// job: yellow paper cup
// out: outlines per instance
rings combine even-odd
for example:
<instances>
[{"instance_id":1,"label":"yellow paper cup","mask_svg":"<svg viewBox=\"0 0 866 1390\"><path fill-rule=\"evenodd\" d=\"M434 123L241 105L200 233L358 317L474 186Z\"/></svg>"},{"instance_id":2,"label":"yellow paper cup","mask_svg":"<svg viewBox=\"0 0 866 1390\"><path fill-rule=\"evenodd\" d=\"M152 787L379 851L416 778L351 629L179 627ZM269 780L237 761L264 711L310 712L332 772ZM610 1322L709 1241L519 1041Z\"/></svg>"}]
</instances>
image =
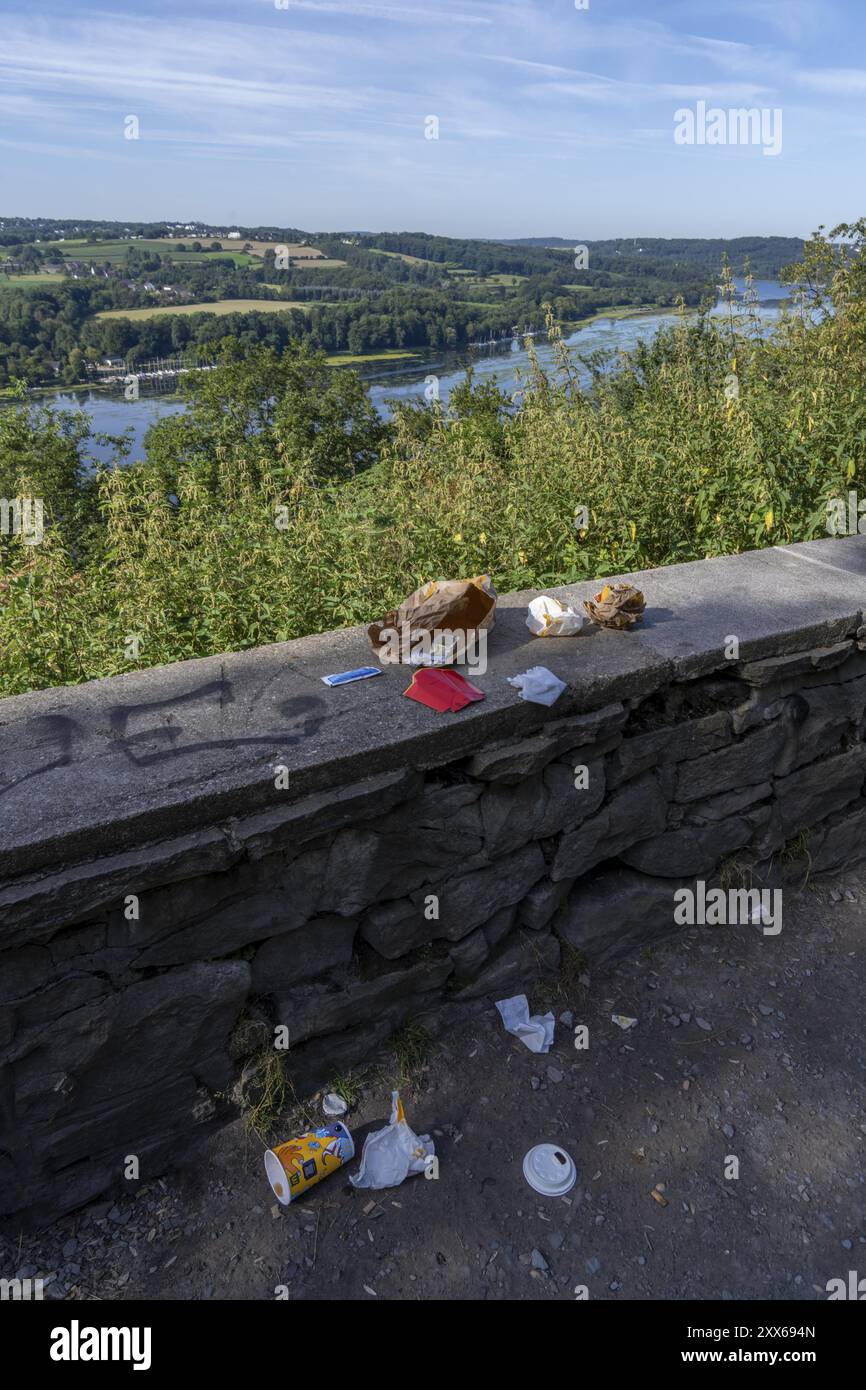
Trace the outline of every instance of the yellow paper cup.
<instances>
[{"instance_id":1,"label":"yellow paper cup","mask_svg":"<svg viewBox=\"0 0 866 1390\"><path fill-rule=\"evenodd\" d=\"M265 1152L264 1159L266 1173L273 1191L279 1202L286 1205L354 1157L355 1149L352 1137L346 1126L339 1121L304 1134Z\"/></svg>"}]
</instances>

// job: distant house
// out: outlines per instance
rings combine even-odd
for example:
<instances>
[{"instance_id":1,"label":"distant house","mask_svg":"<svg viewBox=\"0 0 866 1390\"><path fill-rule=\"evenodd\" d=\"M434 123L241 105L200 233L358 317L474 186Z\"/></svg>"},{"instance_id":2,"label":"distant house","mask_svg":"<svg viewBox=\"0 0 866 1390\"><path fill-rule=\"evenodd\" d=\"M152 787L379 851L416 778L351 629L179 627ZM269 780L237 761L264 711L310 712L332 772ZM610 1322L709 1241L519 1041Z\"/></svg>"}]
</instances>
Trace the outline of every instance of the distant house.
<instances>
[{"instance_id":1,"label":"distant house","mask_svg":"<svg viewBox=\"0 0 866 1390\"><path fill-rule=\"evenodd\" d=\"M241 233L238 231L230 231L228 234L228 239L233 240L237 240L241 239Z\"/></svg>"},{"instance_id":2,"label":"distant house","mask_svg":"<svg viewBox=\"0 0 866 1390\"><path fill-rule=\"evenodd\" d=\"M125 367L125 359L120 357L108 357L97 364L97 371L103 372L117 370Z\"/></svg>"},{"instance_id":3,"label":"distant house","mask_svg":"<svg viewBox=\"0 0 866 1390\"><path fill-rule=\"evenodd\" d=\"M155 292L156 287L153 283L148 281L144 283L143 287L145 291Z\"/></svg>"}]
</instances>

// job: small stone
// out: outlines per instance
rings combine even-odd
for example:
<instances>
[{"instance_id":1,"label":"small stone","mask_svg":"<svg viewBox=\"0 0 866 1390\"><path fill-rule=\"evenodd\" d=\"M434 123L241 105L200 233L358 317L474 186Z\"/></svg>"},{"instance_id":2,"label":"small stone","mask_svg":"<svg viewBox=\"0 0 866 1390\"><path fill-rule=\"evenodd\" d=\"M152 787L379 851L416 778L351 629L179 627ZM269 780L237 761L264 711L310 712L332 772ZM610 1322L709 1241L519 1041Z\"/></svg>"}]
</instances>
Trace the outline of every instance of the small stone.
<instances>
[{"instance_id":1,"label":"small stone","mask_svg":"<svg viewBox=\"0 0 866 1390\"><path fill-rule=\"evenodd\" d=\"M531 1265L533 1269L545 1272L549 1271L549 1266L544 1256L538 1249L534 1248L531 1253Z\"/></svg>"},{"instance_id":2,"label":"small stone","mask_svg":"<svg viewBox=\"0 0 866 1390\"><path fill-rule=\"evenodd\" d=\"M552 1250L557 1251L561 1248L564 1242L564 1234L560 1231L555 1231L548 1237L548 1244Z\"/></svg>"},{"instance_id":3,"label":"small stone","mask_svg":"<svg viewBox=\"0 0 866 1390\"><path fill-rule=\"evenodd\" d=\"M547 1075L550 1081L554 1084L560 1083L563 1079L564 1073L557 1068L551 1066L547 1068Z\"/></svg>"},{"instance_id":4,"label":"small stone","mask_svg":"<svg viewBox=\"0 0 866 1390\"><path fill-rule=\"evenodd\" d=\"M601 1268L601 1261L596 1257L592 1257L586 1261L585 1266L589 1274L597 1274Z\"/></svg>"},{"instance_id":5,"label":"small stone","mask_svg":"<svg viewBox=\"0 0 866 1390\"><path fill-rule=\"evenodd\" d=\"M849 1239L843 1239L841 1242L842 1247L847 1250L851 1250L853 1247L853 1242Z\"/></svg>"},{"instance_id":6,"label":"small stone","mask_svg":"<svg viewBox=\"0 0 866 1390\"><path fill-rule=\"evenodd\" d=\"M696 1017L695 1021L698 1027L704 1031L712 1031L712 1025L706 1020L700 1017Z\"/></svg>"},{"instance_id":7,"label":"small stone","mask_svg":"<svg viewBox=\"0 0 866 1390\"><path fill-rule=\"evenodd\" d=\"M678 1016L680 1021L685 1024L688 1024L691 1020L691 1012L681 1012Z\"/></svg>"},{"instance_id":8,"label":"small stone","mask_svg":"<svg viewBox=\"0 0 866 1390\"><path fill-rule=\"evenodd\" d=\"M646 1266L646 1257L641 1255L637 1257L637 1263L641 1266Z\"/></svg>"},{"instance_id":9,"label":"small stone","mask_svg":"<svg viewBox=\"0 0 866 1390\"><path fill-rule=\"evenodd\" d=\"M727 1123L722 1126L722 1130L725 1136L730 1139L733 1139L735 1132L734 1127L728 1123Z\"/></svg>"},{"instance_id":10,"label":"small stone","mask_svg":"<svg viewBox=\"0 0 866 1390\"><path fill-rule=\"evenodd\" d=\"M65 1259L70 1259L77 1252L79 1243L74 1237L65 1243L62 1248L62 1254Z\"/></svg>"},{"instance_id":11,"label":"small stone","mask_svg":"<svg viewBox=\"0 0 866 1390\"><path fill-rule=\"evenodd\" d=\"M774 1011L773 1007L766 1004L758 1004L759 1011L763 1016L768 1017L772 1015Z\"/></svg>"},{"instance_id":12,"label":"small stone","mask_svg":"<svg viewBox=\"0 0 866 1390\"><path fill-rule=\"evenodd\" d=\"M574 1018L573 1012L569 1010L564 1010L559 1016L559 1022L568 1028L573 1028Z\"/></svg>"},{"instance_id":13,"label":"small stone","mask_svg":"<svg viewBox=\"0 0 866 1390\"><path fill-rule=\"evenodd\" d=\"M542 1084L540 1078L534 1075L531 1075L530 1080L531 1088L535 1091L539 1090Z\"/></svg>"},{"instance_id":14,"label":"small stone","mask_svg":"<svg viewBox=\"0 0 866 1390\"><path fill-rule=\"evenodd\" d=\"M615 1280L609 1284L609 1289L614 1292L619 1291L622 1287L621 1281Z\"/></svg>"}]
</instances>

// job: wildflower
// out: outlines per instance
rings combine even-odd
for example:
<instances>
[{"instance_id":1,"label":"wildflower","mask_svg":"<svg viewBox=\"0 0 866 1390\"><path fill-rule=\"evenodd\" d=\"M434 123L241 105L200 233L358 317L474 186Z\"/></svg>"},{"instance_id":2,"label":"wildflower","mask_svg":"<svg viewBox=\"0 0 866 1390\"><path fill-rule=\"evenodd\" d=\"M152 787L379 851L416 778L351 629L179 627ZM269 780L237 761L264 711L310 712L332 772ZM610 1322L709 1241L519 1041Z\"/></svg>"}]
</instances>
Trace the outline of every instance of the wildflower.
<instances>
[{"instance_id":1,"label":"wildflower","mask_svg":"<svg viewBox=\"0 0 866 1390\"><path fill-rule=\"evenodd\" d=\"M769 531L773 528L774 522L774 512L771 507L766 513L764 519L764 525L766 530Z\"/></svg>"},{"instance_id":2,"label":"wildflower","mask_svg":"<svg viewBox=\"0 0 866 1390\"><path fill-rule=\"evenodd\" d=\"M518 553L517 557L520 564L525 565L527 562L527 553L521 550Z\"/></svg>"},{"instance_id":3,"label":"wildflower","mask_svg":"<svg viewBox=\"0 0 866 1390\"><path fill-rule=\"evenodd\" d=\"M463 538L461 533L456 533L453 537L453 541L458 544L462 543Z\"/></svg>"},{"instance_id":4,"label":"wildflower","mask_svg":"<svg viewBox=\"0 0 866 1390\"><path fill-rule=\"evenodd\" d=\"M479 541L482 545L487 543L487 536L485 532L481 532L478 537Z\"/></svg>"}]
</instances>

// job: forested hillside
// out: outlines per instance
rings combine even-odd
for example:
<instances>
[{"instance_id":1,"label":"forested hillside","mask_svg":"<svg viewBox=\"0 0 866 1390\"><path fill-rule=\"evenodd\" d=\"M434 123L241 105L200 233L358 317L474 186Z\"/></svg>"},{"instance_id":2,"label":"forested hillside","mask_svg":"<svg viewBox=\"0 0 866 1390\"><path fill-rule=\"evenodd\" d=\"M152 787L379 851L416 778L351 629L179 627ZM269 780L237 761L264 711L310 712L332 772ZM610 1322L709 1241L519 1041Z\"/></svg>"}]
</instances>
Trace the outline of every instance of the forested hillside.
<instances>
[{"instance_id":1,"label":"forested hillside","mask_svg":"<svg viewBox=\"0 0 866 1390\"><path fill-rule=\"evenodd\" d=\"M5 218L0 231L0 390L19 378L30 384L73 384L91 379L100 360L122 357L129 367L156 357L184 355L190 364L213 361L226 335L246 345L282 349L294 341L330 353L364 354L385 350L459 347L543 327L545 304L562 324L580 322L605 309L670 308L680 300L691 307L712 296L722 261L721 242L587 243L588 257L576 256L574 247L551 248L439 237L424 233L308 234L297 229L243 228L232 233L203 225L181 230L166 223L106 224ZM733 270L741 270L748 249L760 274L779 261L783 248L753 237L734 243ZM796 256L801 243L784 243Z\"/></svg>"}]
</instances>

